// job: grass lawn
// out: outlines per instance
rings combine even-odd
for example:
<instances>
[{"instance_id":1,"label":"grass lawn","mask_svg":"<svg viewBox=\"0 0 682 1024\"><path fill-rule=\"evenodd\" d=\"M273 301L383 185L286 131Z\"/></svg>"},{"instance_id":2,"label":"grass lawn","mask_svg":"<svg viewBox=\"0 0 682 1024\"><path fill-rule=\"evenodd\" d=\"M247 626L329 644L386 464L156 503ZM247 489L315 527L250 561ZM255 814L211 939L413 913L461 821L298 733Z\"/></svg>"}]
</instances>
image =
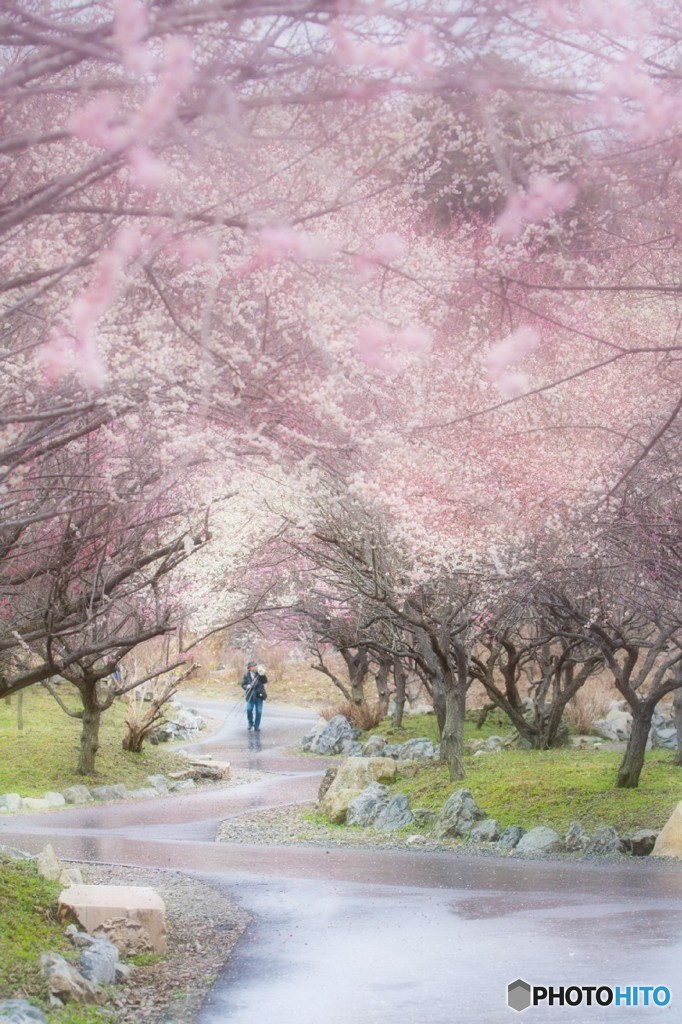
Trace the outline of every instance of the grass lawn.
<instances>
[{"instance_id":1,"label":"grass lawn","mask_svg":"<svg viewBox=\"0 0 682 1024\"><path fill-rule=\"evenodd\" d=\"M393 725L391 718L386 718L363 736L363 740L372 735L384 736L391 744L401 744L410 739L425 737L430 739L436 744L440 742L435 714L426 714L404 715L402 727L397 730ZM511 731L509 720L499 710L489 713L482 728L478 729L474 723L478 713L467 713L464 731L465 740L474 739L485 739L492 735L505 735Z\"/></svg>"},{"instance_id":2,"label":"grass lawn","mask_svg":"<svg viewBox=\"0 0 682 1024\"><path fill-rule=\"evenodd\" d=\"M426 766L415 774L399 778L393 789L409 795L412 806L438 810L453 791L462 786L469 788L479 806L502 825L517 824L527 828L543 824L562 832L576 819L589 829L609 824L621 832L641 827L660 828L668 819L674 807L682 798L682 768L673 765L673 751L648 752L639 788L632 790L615 789L614 783L622 752L594 750L587 747L540 751L508 750L479 757L465 756L466 779L452 784L444 765ZM436 721L433 715L405 716L403 729L396 730L388 719L365 735L382 735L394 744L422 735L438 742ZM465 739L484 738L492 734L505 735L510 725L490 714L482 730L476 729L474 721L466 721Z\"/></svg>"},{"instance_id":3,"label":"grass lawn","mask_svg":"<svg viewBox=\"0 0 682 1024\"><path fill-rule=\"evenodd\" d=\"M510 750L475 758L465 757L466 778L462 782L452 783L444 766L425 767L413 778L399 778L394 788L409 795L412 807L440 808L451 793L462 785L470 789L478 805L503 826L515 824L528 828L544 824L563 833L572 821L578 820L588 829L610 824L620 832L642 827L660 828L666 822L675 806L682 798L682 768L673 765L673 752L649 752L638 790L614 789L615 774L622 755L618 752L581 750L576 748L547 751Z\"/></svg>"},{"instance_id":4,"label":"grass lawn","mask_svg":"<svg viewBox=\"0 0 682 1024\"><path fill-rule=\"evenodd\" d=\"M81 721L68 717L45 690L38 686L24 690L23 701L24 726L22 732L17 729L17 695L0 703L0 793L15 792L23 796L39 796L48 791L58 791L75 784L125 783L130 789L145 785L147 774L170 771L177 766L176 758L169 749L145 745L141 754L132 754L121 749L128 703L120 701L103 714L95 776L79 776L76 771L79 748ZM77 691L68 683L60 685L60 696L73 711L79 708Z\"/></svg>"},{"instance_id":5,"label":"grass lawn","mask_svg":"<svg viewBox=\"0 0 682 1024\"><path fill-rule=\"evenodd\" d=\"M57 920L57 898L61 888L60 884L48 882L38 876L34 862L14 861L0 856L0 998L25 998L48 1013L49 1024L102 1024L113 1019L105 1009L97 1007L68 1006L62 1009L48 1011L47 990L39 968L39 956L45 952L56 952L71 960L75 958L74 948L64 935L64 930Z\"/></svg>"}]
</instances>

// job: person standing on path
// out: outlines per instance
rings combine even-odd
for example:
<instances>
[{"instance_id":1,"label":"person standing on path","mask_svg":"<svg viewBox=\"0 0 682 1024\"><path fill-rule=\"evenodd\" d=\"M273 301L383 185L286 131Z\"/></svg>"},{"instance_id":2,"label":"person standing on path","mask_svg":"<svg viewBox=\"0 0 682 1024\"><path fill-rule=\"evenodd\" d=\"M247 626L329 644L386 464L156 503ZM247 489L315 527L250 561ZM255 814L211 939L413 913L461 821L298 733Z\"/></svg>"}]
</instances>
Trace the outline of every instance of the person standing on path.
<instances>
[{"instance_id":1,"label":"person standing on path","mask_svg":"<svg viewBox=\"0 0 682 1024\"><path fill-rule=\"evenodd\" d=\"M250 661L247 666L247 670L242 681L242 688L245 692L248 729L260 730L263 702L267 697L265 687L267 683L267 678L262 669L255 661Z\"/></svg>"}]
</instances>

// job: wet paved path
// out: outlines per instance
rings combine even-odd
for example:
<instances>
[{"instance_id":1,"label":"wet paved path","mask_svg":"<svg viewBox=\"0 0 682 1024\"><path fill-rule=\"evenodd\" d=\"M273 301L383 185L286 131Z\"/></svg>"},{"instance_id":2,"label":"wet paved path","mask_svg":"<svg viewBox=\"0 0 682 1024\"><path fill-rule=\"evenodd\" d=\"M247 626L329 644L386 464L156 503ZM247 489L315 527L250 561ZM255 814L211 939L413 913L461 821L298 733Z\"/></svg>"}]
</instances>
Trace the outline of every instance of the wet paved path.
<instances>
[{"instance_id":1,"label":"wet paved path","mask_svg":"<svg viewBox=\"0 0 682 1024\"><path fill-rule=\"evenodd\" d=\"M673 997L669 1008L536 1007L528 1011L530 1022L644 1020L682 1021L682 867L667 863L585 864L457 857L444 853L214 844L213 835L220 820L256 808L313 800L325 762L286 754L309 726L306 712L267 705L260 737L246 733L240 707L201 749L269 774L258 782L223 790L207 790L171 798L17 816L0 821L0 841L36 852L49 840L63 857L188 870L224 884L255 917L204 1007L198 1024L445 1024L476 1021L488 1024L520 1019L506 1004L506 983L520 976L535 985L668 985ZM192 702L219 717L226 705Z\"/></svg>"}]
</instances>

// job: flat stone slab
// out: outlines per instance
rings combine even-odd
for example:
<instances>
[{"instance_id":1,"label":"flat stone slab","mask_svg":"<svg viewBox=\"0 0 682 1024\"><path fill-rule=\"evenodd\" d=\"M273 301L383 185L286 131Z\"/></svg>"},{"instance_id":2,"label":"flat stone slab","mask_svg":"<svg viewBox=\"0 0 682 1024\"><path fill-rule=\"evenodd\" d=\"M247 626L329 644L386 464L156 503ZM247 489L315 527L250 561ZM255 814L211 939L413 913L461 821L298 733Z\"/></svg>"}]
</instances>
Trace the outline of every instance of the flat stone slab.
<instances>
[{"instance_id":1,"label":"flat stone slab","mask_svg":"<svg viewBox=\"0 0 682 1024\"><path fill-rule=\"evenodd\" d=\"M162 954L166 953L166 932L165 905L159 894L150 887L103 885L73 885L61 893L59 899L59 912L62 919L76 920L90 934L103 935L111 940L121 952L151 951Z\"/></svg>"}]
</instances>

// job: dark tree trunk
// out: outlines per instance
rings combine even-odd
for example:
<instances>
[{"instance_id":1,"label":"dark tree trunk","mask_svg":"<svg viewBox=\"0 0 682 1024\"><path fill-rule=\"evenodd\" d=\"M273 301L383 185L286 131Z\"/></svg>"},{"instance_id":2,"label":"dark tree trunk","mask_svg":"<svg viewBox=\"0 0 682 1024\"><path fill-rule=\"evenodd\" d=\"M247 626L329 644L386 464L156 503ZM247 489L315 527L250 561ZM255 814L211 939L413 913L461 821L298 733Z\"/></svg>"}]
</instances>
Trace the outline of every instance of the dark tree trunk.
<instances>
[{"instance_id":1,"label":"dark tree trunk","mask_svg":"<svg viewBox=\"0 0 682 1024\"><path fill-rule=\"evenodd\" d=\"M443 733L445 728L447 708L445 691L442 685L438 681L434 681L433 690L433 704L440 738L442 741Z\"/></svg>"},{"instance_id":2,"label":"dark tree trunk","mask_svg":"<svg viewBox=\"0 0 682 1024\"><path fill-rule=\"evenodd\" d=\"M376 676L376 684L378 704L381 709L383 717L385 716L388 708L389 700L389 695L388 678L391 668L391 661L387 659L382 659L379 665L379 669Z\"/></svg>"},{"instance_id":3,"label":"dark tree trunk","mask_svg":"<svg viewBox=\"0 0 682 1024\"><path fill-rule=\"evenodd\" d=\"M406 699L406 675L404 667L400 659L395 657L393 666L393 670L395 686L395 709L393 723L396 728L401 728L402 724Z\"/></svg>"},{"instance_id":4,"label":"dark tree trunk","mask_svg":"<svg viewBox=\"0 0 682 1024\"><path fill-rule=\"evenodd\" d=\"M93 685L91 693L90 687L82 687L81 694L83 705L82 726L79 758L77 772L81 775L94 775L96 757L99 747L99 733L101 717L101 710L96 698Z\"/></svg>"},{"instance_id":5,"label":"dark tree trunk","mask_svg":"<svg viewBox=\"0 0 682 1024\"><path fill-rule=\"evenodd\" d=\"M450 779L454 781L464 778L463 756L464 750L464 731L466 696L466 688L461 685L459 679L450 677L446 680L445 699L445 716L444 725L441 735L441 754L448 767Z\"/></svg>"},{"instance_id":6,"label":"dark tree trunk","mask_svg":"<svg viewBox=\"0 0 682 1024\"><path fill-rule=\"evenodd\" d=\"M632 731L625 750L624 756L619 767L616 784L618 788L637 788L645 758L646 747L651 725L655 704L641 704L637 706L630 705L630 709L633 715Z\"/></svg>"},{"instance_id":7,"label":"dark tree trunk","mask_svg":"<svg viewBox=\"0 0 682 1024\"><path fill-rule=\"evenodd\" d=\"M677 751L675 761L675 765L682 766L682 688L679 688L674 691L673 708L674 720L677 733Z\"/></svg>"},{"instance_id":8,"label":"dark tree trunk","mask_svg":"<svg viewBox=\"0 0 682 1024\"><path fill-rule=\"evenodd\" d=\"M356 655L353 655L347 648L341 651L348 670L351 689L352 701L357 705L361 705L365 703L364 686L365 680L369 670L369 663L367 653L364 647L360 647Z\"/></svg>"}]
</instances>

